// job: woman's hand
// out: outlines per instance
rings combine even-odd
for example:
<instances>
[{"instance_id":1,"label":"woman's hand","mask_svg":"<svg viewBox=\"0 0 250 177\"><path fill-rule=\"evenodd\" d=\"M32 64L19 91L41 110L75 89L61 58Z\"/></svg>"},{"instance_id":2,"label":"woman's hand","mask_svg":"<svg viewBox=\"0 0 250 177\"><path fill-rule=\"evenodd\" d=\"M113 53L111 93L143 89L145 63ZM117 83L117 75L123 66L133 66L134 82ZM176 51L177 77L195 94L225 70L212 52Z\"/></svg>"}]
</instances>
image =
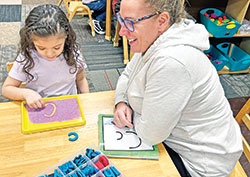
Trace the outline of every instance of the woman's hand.
<instances>
[{"instance_id":1,"label":"woman's hand","mask_svg":"<svg viewBox=\"0 0 250 177\"><path fill-rule=\"evenodd\" d=\"M126 103L122 102L121 102L116 105L116 110L114 114L114 122L117 127L122 128L126 126L131 127L129 128L133 128L132 119L132 110Z\"/></svg>"},{"instance_id":2,"label":"woman's hand","mask_svg":"<svg viewBox=\"0 0 250 177\"><path fill-rule=\"evenodd\" d=\"M23 94L23 96L27 103L30 108L36 108L34 109L43 108L45 106L44 102L42 98L38 93L34 91L29 89L25 89L25 90Z\"/></svg>"}]
</instances>

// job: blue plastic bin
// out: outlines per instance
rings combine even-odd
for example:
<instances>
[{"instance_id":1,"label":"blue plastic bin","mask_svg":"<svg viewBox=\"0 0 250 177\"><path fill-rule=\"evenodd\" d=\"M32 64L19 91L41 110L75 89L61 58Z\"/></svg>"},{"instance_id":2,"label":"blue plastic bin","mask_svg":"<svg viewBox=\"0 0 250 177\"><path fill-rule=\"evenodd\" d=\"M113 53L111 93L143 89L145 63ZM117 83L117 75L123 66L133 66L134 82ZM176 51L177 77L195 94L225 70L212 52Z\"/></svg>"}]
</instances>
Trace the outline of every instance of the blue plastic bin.
<instances>
[{"instance_id":1,"label":"blue plastic bin","mask_svg":"<svg viewBox=\"0 0 250 177\"><path fill-rule=\"evenodd\" d=\"M226 64L231 71L238 71L248 69L250 65L250 55L244 51L240 49L240 48L233 44L228 42L223 42L225 43L221 43L216 46L226 57L227 55L228 61L228 63Z\"/></svg>"},{"instance_id":2,"label":"blue plastic bin","mask_svg":"<svg viewBox=\"0 0 250 177\"><path fill-rule=\"evenodd\" d=\"M220 71L228 62L228 58L226 57L218 50L212 45L211 44L209 49L204 51L205 54L211 54L212 57L216 59L212 60L210 60L211 62L215 67L217 71ZM217 62L219 61L220 63Z\"/></svg>"},{"instance_id":3,"label":"blue plastic bin","mask_svg":"<svg viewBox=\"0 0 250 177\"><path fill-rule=\"evenodd\" d=\"M212 35L217 38L221 38L232 37L237 31L241 25L241 24L229 16L225 14L219 10L214 8L207 8L200 11L200 20L201 22ZM235 22L233 23L218 25L205 16L204 13L207 13L208 15L213 14L217 16L226 16L228 20Z\"/></svg>"}]
</instances>

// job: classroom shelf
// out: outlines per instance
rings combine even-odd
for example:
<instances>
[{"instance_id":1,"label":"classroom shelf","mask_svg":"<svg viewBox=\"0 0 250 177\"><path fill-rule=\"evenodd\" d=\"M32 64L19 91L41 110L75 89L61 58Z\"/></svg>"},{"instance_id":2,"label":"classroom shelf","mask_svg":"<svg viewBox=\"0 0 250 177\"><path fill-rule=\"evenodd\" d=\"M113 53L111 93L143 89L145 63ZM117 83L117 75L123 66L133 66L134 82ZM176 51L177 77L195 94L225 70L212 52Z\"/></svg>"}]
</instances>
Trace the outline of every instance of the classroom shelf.
<instances>
[{"instance_id":1,"label":"classroom shelf","mask_svg":"<svg viewBox=\"0 0 250 177\"><path fill-rule=\"evenodd\" d=\"M215 0L208 0L204 1L196 0L189 0L187 4L187 8L189 5L189 9L187 11L190 15L199 20L198 15L200 11L201 10L207 8L216 8L222 11L237 21L242 24L244 19L250 21L250 0L223 0L219 1ZM250 54L250 33L246 34L240 34L238 29L238 32L231 37L229 37L225 40L230 41L236 41L232 38L240 38L236 40L240 43L237 43L237 46L249 54ZM250 69L239 71L234 71L236 72L231 71L225 66L222 70L218 71L218 74L229 74L246 73L250 73ZM216 40L220 41L220 39L219 38L215 38L212 34L209 34L210 38L214 38L212 39L210 40L216 41Z\"/></svg>"},{"instance_id":2,"label":"classroom shelf","mask_svg":"<svg viewBox=\"0 0 250 177\"><path fill-rule=\"evenodd\" d=\"M218 70L218 74L239 74L246 73L250 73L250 66L248 69L239 71L232 71L226 66L224 66L219 72Z\"/></svg>"},{"instance_id":3,"label":"classroom shelf","mask_svg":"<svg viewBox=\"0 0 250 177\"><path fill-rule=\"evenodd\" d=\"M235 33L233 37L250 37L250 33L246 34L242 34L236 33L236 35ZM209 33L209 36L212 37L213 37L213 35Z\"/></svg>"}]
</instances>

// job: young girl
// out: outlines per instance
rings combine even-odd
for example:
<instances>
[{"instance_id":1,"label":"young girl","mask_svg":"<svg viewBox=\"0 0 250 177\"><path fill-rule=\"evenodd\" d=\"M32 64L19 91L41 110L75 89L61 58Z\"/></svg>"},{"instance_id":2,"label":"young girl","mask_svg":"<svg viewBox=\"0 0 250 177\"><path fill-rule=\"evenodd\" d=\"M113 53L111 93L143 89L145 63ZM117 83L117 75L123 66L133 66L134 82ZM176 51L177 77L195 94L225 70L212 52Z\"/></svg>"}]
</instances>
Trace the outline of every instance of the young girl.
<instances>
[{"instance_id":1,"label":"young girl","mask_svg":"<svg viewBox=\"0 0 250 177\"><path fill-rule=\"evenodd\" d=\"M82 59L79 49L76 43L76 35L69 23L63 11L55 5L46 4L48 5L41 5L36 7L29 13L24 26L20 31L20 47L13 66L9 73L9 74L2 87L2 95L7 98L14 100L26 100L27 104L32 108L41 108L45 106L42 97L47 97L77 94L77 88L80 93L85 93L89 92L88 83L84 74L84 69L86 66ZM22 82L26 82L26 88L18 88Z\"/></svg>"}]
</instances>

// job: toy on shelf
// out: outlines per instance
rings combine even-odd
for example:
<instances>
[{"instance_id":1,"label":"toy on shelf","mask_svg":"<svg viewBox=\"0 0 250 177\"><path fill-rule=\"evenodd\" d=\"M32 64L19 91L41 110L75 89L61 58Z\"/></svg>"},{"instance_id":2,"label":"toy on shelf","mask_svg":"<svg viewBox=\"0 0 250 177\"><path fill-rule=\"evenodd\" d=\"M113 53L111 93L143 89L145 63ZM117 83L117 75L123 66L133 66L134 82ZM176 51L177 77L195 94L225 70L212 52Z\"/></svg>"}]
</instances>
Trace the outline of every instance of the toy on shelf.
<instances>
[{"instance_id":1,"label":"toy on shelf","mask_svg":"<svg viewBox=\"0 0 250 177\"><path fill-rule=\"evenodd\" d=\"M200 11L200 21L213 36L219 38L232 37L238 30L241 25L241 24L229 16L225 14L219 10L214 8L208 8Z\"/></svg>"},{"instance_id":2,"label":"toy on shelf","mask_svg":"<svg viewBox=\"0 0 250 177\"><path fill-rule=\"evenodd\" d=\"M223 54L212 45L210 45L210 48L208 50L204 51L204 52L210 60L212 64L213 64L217 71L219 71L227 64L228 60L224 55L223 57Z\"/></svg>"},{"instance_id":3,"label":"toy on shelf","mask_svg":"<svg viewBox=\"0 0 250 177\"><path fill-rule=\"evenodd\" d=\"M216 16L214 13L210 14L206 13L208 12L204 12L203 15L204 15L208 18L213 22L218 25L223 25L230 24L226 26L228 27L226 28L230 29L235 27L236 26L234 21L233 21L229 19L224 15L225 16Z\"/></svg>"},{"instance_id":4,"label":"toy on shelf","mask_svg":"<svg viewBox=\"0 0 250 177\"><path fill-rule=\"evenodd\" d=\"M216 58L214 58L212 53L211 52L206 54L207 56L210 60L211 61L216 61L216 64L221 64L220 60L219 62Z\"/></svg>"},{"instance_id":5,"label":"toy on shelf","mask_svg":"<svg viewBox=\"0 0 250 177\"><path fill-rule=\"evenodd\" d=\"M248 69L250 66L250 55L235 45L231 43L227 42L223 42L225 43L221 43L216 46L221 52L222 53L228 58L228 63L226 64L228 68L232 71L239 71Z\"/></svg>"},{"instance_id":6,"label":"toy on shelf","mask_svg":"<svg viewBox=\"0 0 250 177\"><path fill-rule=\"evenodd\" d=\"M85 148L60 162L56 164L50 168L35 176L36 177L125 177L109 160L104 154L95 147L90 146Z\"/></svg>"}]
</instances>

